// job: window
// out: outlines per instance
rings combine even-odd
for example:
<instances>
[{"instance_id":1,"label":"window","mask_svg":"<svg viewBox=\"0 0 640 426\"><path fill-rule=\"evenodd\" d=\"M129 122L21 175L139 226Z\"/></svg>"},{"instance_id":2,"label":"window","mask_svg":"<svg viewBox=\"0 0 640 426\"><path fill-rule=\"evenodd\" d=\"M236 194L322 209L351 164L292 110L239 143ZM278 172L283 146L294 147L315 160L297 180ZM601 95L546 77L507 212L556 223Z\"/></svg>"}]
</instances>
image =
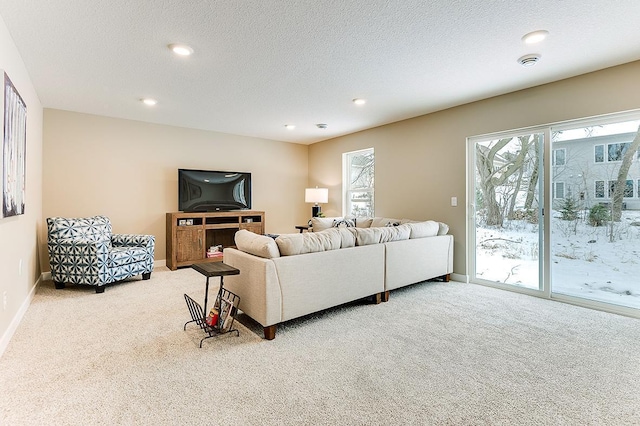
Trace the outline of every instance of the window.
<instances>
[{"instance_id":1,"label":"window","mask_svg":"<svg viewBox=\"0 0 640 426\"><path fill-rule=\"evenodd\" d=\"M625 154L628 150L630 146L629 141L624 143L612 143L606 145L606 161L611 162L622 161ZM594 159L595 163L605 163L605 145L594 145ZM640 156L640 152L636 156Z\"/></svg>"},{"instance_id":2,"label":"window","mask_svg":"<svg viewBox=\"0 0 640 426\"><path fill-rule=\"evenodd\" d=\"M596 163L600 163L604 162L604 145L595 145L594 148L594 160Z\"/></svg>"},{"instance_id":3,"label":"window","mask_svg":"<svg viewBox=\"0 0 640 426\"><path fill-rule=\"evenodd\" d=\"M344 194L343 211L343 215L352 215L358 217L374 217L374 170L375 160L373 147L368 149L345 153L343 155L343 190Z\"/></svg>"},{"instance_id":4,"label":"window","mask_svg":"<svg viewBox=\"0 0 640 426\"><path fill-rule=\"evenodd\" d=\"M623 197L626 198L633 197L633 180L626 180L625 185ZM612 198L616 187L617 181L609 181L609 197Z\"/></svg>"},{"instance_id":5,"label":"window","mask_svg":"<svg viewBox=\"0 0 640 426\"><path fill-rule=\"evenodd\" d=\"M629 148L630 144L628 143L615 143L607 145L608 157L608 161L622 161L624 155Z\"/></svg>"},{"instance_id":6,"label":"window","mask_svg":"<svg viewBox=\"0 0 640 426\"><path fill-rule=\"evenodd\" d=\"M562 166L566 164L566 149L562 148L563 149L554 149L553 152L552 164L555 166Z\"/></svg>"},{"instance_id":7,"label":"window","mask_svg":"<svg viewBox=\"0 0 640 426\"><path fill-rule=\"evenodd\" d=\"M565 196L565 187L564 182L554 182L553 187L553 198L556 199L563 199Z\"/></svg>"},{"instance_id":8,"label":"window","mask_svg":"<svg viewBox=\"0 0 640 426\"><path fill-rule=\"evenodd\" d=\"M595 198L604 198L604 181L600 180L596 181L595 182Z\"/></svg>"}]
</instances>

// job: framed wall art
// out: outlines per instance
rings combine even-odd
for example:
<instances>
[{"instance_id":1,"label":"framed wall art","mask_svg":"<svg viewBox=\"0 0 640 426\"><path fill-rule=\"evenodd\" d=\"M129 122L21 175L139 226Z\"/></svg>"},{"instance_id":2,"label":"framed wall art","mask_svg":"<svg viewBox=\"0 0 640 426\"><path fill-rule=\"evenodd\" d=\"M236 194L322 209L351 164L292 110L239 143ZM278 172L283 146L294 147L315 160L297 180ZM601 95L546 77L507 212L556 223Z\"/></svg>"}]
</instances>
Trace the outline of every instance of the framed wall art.
<instances>
[{"instance_id":1,"label":"framed wall art","mask_svg":"<svg viewBox=\"0 0 640 426\"><path fill-rule=\"evenodd\" d=\"M25 208L26 147L26 125L27 109L25 103L6 73L1 71L4 77L3 88L2 121L2 217L6 217L24 214Z\"/></svg>"}]
</instances>

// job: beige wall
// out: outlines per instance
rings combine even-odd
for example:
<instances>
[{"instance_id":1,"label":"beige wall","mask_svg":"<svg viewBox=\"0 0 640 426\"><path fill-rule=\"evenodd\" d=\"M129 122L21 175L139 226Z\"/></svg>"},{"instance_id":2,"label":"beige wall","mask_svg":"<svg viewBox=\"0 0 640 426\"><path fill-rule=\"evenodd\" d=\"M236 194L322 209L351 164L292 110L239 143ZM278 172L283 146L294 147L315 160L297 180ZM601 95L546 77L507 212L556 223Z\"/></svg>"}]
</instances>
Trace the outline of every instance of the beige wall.
<instances>
[{"instance_id":1,"label":"beige wall","mask_svg":"<svg viewBox=\"0 0 640 426\"><path fill-rule=\"evenodd\" d=\"M341 153L374 146L376 156L375 173L376 177L375 200L376 215L396 218L433 219L448 223L455 238L454 261L454 273L466 275L466 137L566 120L640 108L640 61L565 80L441 111L312 145L309 150L309 180L315 184L327 185L330 189L330 203L322 209L329 215L341 215ZM458 197L458 207L450 207L452 196Z\"/></svg>"},{"instance_id":2,"label":"beige wall","mask_svg":"<svg viewBox=\"0 0 640 426\"><path fill-rule=\"evenodd\" d=\"M1 355L10 337L27 307L41 273L39 263L37 245L37 231L42 221L42 107L26 69L1 17L0 19L0 69L5 71L27 105L26 191L25 214L6 218L0 218L0 353ZM0 173L2 170L2 157L0 153ZM5 310L3 301L5 294L7 302ZM0 126L4 122L0 119Z\"/></svg>"},{"instance_id":3,"label":"beige wall","mask_svg":"<svg viewBox=\"0 0 640 426\"><path fill-rule=\"evenodd\" d=\"M100 214L110 217L115 233L148 233L156 236L156 260L165 259L165 213L178 211L177 168L188 168L214 170L247 171L252 173L253 209L266 211L266 231L270 233L295 232L294 225L308 221L309 209L304 202L304 192L308 176L308 147L303 145L204 131L49 109L45 109L44 115L43 218L54 216L79 217ZM44 271L49 269L46 248L46 223L40 230Z\"/></svg>"}]
</instances>

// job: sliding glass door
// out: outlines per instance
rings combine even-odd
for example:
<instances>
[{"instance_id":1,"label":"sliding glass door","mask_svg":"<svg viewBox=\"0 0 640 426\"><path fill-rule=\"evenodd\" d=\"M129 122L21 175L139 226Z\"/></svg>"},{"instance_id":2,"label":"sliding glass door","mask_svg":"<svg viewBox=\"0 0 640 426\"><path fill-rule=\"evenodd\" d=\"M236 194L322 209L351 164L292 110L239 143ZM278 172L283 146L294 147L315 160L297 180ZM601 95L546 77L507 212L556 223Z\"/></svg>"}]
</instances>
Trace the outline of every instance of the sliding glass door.
<instances>
[{"instance_id":1,"label":"sliding glass door","mask_svg":"<svg viewBox=\"0 0 640 426\"><path fill-rule=\"evenodd\" d=\"M551 219L551 286L553 294L569 296L627 307L640 309L640 119L627 120L608 122L583 122L578 124L552 127L552 145L553 215Z\"/></svg>"},{"instance_id":2,"label":"sliding glass door","mask_svg":"<svg viewBox=\"0 0 640 426\"><path fill-rule=\"evenodd\" d=\"M469 191L468 238L469 278L471 282L509 289L609 311L640 317L640 111L579 120L538 128L533 131L513 132L469 139L468 148Z\"/></svg>"},{"instance_id":3,"label":"sliding glass door","mask_svg":"<svg viewBox=\"0 0 640 426\"><path fill-rule=\"evenodd\" d=\"M541 168L542 160L543 133L508 134L493 138L473 140L470 144L474 160L473 167L473 192L475 200L472 205L470 228L473 238L474 251L470 257L472 280L516 286L533 290L541 290L541 244L542 216L540 191L542 179Z\"/></svg>"}]
</instances>

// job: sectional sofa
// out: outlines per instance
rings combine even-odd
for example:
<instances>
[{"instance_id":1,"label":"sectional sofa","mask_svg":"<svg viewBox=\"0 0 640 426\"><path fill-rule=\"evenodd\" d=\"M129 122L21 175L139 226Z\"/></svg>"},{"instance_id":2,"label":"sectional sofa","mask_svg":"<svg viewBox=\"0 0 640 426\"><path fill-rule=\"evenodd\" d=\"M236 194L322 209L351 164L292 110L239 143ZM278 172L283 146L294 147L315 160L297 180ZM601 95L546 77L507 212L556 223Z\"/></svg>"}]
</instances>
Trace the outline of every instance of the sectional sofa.
<instances>
[{"instance_id":1,"label":"sectional sofa","mask_svg":"<svg viewBox=\"0 0 640 426\"><path fill-rule=\"evenodd\" d=\"M448 282L453 266L453 236L448 234L448 228L445 224L432 221L418 222L381 218L358 219L330 218L314 219L312 232L273 236L259 235L241 229L235 236L236 248L224 248L224 262L241 270L239 275L225 277L225 288L241 296L240 310L263 326L265 339L275 339L277 324L315 312L371 296L377 303L388 300L390 290L430 279L440 278Z\"/></svg>"}]
</instances>

